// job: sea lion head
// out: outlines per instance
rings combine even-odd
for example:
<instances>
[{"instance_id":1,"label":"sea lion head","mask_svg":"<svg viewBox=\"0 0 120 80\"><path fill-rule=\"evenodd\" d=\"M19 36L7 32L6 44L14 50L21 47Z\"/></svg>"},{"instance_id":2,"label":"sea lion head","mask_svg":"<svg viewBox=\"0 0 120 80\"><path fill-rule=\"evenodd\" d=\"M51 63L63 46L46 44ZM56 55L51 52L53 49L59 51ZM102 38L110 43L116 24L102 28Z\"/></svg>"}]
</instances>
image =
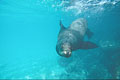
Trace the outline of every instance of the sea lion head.
<instances>
[{"instance_id":1,"label":"sea lion head","mask_svg":"<svg viewBox=\"0 0 120 80\"><path fill-rule=\"evenodd\" d=\"M71 56L72 50L71 49L71 45L68 43L64 43L56 47L56 50L59 55L64 57L68 57L67 58Z\"/></svg>"}]
</instances>

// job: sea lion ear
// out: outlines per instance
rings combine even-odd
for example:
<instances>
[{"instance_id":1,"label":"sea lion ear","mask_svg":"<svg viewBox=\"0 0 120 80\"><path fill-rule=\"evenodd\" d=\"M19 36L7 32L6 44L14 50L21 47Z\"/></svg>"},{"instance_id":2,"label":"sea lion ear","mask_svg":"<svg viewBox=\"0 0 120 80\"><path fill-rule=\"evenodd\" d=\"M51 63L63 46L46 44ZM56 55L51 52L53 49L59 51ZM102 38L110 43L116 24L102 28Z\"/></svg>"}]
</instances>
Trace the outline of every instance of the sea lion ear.
<instances>
[{"instance_id":1,"label":"sea lion ear","mask_svg":"<svg viewBox=\"0 0 120 80\"><path fill-rule=\"evenodd\" d=\"M66 29L62 23L60 19L60 25L61 29Z\"/></svg>"}]
</instances>

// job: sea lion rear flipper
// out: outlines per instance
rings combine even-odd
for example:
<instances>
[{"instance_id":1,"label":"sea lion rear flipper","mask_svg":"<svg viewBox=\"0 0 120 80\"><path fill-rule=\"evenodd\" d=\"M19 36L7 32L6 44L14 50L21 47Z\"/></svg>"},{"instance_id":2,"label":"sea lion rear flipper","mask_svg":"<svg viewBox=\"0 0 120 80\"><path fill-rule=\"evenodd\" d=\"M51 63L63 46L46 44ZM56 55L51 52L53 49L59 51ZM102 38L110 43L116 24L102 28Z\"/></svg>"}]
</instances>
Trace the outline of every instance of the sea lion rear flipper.
<instances>
[{"instance_id":1,"label":"sea lion rear flipper","mask_svg":"<svg viewBox=\"0 0 120 80\"><path fill-rule=\"evenodd\" d=\"M88 42L83 42L83 43L80 47L80 49L91 49L99 47L94 43L87 41Z\"/></svg>"},{"instance_id":2,"label":"sea lion rear flipper","mask_svg":"<svg viewBox=\"0 0 120 80\"><path fill-rule=\"evenodd\" d=\"M60 19L60 25L61 29L66 29L62 23Z\"/></svg>"},{"instance_id":3,"label":"sea lion rear flipper","mask_svg":"<svg viewBox=\"0 0 120 80\"><path fill-rule=\"evenodd\" d=\"M90 29L87 29L86 33L88 37L89 40L93 35L93 32L90 31Z\"/></svg>"}]
</instances>

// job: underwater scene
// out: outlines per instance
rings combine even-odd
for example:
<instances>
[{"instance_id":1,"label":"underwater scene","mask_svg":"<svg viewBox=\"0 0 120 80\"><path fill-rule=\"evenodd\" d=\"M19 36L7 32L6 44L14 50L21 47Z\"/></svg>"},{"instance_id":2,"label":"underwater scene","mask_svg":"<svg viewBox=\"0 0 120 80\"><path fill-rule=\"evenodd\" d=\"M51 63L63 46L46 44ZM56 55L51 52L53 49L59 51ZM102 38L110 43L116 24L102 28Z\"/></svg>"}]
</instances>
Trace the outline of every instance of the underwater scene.
<instances>
[{"instance_id":1,"label":"underwater scene","mask_svg":"<svg viewBox=\"0 0 120 80\"><path fill-rule=\"evenodd\" d=\"M0 0L0 79L68 79L66 80L73 79L120 79L120 0ZM87 27L91 30L92 34L91 38L84 36L84 41L94 42L97 46L97 48L91 49L79 49L72 51L71 56L69 57L60 56L56 50L56 45L58 42L58 35L60 30L61 32L61 27L65 27L66 29L71 26L72 22L80 18L85 19L86 21Z\"/></svg>"}]
</instances>

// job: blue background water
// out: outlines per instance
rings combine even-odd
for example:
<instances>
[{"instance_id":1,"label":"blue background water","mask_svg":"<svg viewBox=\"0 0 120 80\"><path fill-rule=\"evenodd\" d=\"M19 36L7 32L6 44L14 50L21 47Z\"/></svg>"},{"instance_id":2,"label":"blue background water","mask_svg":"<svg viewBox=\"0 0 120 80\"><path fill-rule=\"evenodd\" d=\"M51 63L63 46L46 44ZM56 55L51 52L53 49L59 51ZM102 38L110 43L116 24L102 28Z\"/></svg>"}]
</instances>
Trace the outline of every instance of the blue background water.
<instances>
[{"instance_id":1,"label":"blue background water","mask_svg":"<svg viewBox=\"0 0 120 80\"><path fill-rule=\"evenodd\" d=\"M91 2L90 0L86 0L86 3L82 0L77 0L76 3L82 3L80 4L71 4L76 2L65 0L70 3L65 3L65 1L53 0L23 0L19 1L15 0L0 0L0 79L94 79L106 79L115 78L120 79L120 31L119 33L120 27L120 0L96 0L96 2ZM72 53L72 57L66 59L57 55L55 47L56 49L57 36L60 28L59 23L60 19L66 27L70 25L72 21L76 19L81 17L86 18L88 22L88 26L94 33L94 35L90 41L94 42L100 46L100 47L96 49L86 50L78 50Z\"/></svg>"}]
</instances>

